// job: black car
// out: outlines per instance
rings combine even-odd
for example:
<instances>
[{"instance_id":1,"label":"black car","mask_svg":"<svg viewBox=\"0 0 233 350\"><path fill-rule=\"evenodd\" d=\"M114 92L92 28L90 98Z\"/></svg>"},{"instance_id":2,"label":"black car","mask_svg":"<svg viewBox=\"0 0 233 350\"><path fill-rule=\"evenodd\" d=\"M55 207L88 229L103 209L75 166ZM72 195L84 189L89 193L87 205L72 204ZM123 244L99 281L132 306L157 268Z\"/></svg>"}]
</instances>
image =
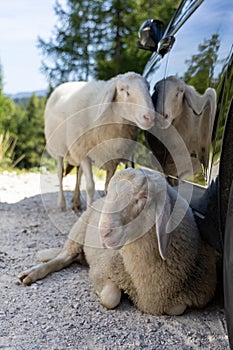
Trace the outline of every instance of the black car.
<instances>
[{"instance_id":1,"label":"black car","mask_svg":"<svg viewBox=\"0 0 233 350\"><path fill-rule=\"evenodd\" d=\"M144 70L144 75L149 83L153 101L160 121L153 129L146 133L147 142L157 163L153 165L163 170L168 176L168 180L175 185L179 184L183 195L187 197L193 210L203 238L220 252L223 258L224 305L226 315L230 345L233 350L233 177L233 7L233 2L228 0L182 0L166 30L162 34L162 23L157 20L150 19L143 23L139 32L139 47L153 52ZM185 97L184 87L179 90L178 85L180 81L199 93L199 109L194 107L186 98L186 112L195 120L194 124L183 125L178 123L175 117L168 122L171 105L181 91L183 104ZM174 139L178 141L179 136L174 137L168 132L171 128L175 133L177 124L181 125L181 135L185 143L177 153ZM175 87L173 100L167 97L171 80ZM192 172L191 176L187 170L190 166ZM181 165L176 163L181 160Z\"/></svg>"}]
</instances>

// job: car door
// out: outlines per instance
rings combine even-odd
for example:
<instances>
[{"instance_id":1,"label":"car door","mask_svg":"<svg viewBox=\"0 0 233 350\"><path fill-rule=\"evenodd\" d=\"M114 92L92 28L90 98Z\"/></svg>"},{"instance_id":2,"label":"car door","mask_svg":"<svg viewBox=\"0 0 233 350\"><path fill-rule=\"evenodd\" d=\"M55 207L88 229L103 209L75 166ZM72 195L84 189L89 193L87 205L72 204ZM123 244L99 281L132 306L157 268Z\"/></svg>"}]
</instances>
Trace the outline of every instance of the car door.
<instances>
[{"instance_id":1,"label":"car door","mask_svg":"<svg viewBox=\"0 0 233 350\"><path fill-rule=\"evenodd\" d=\"M206 179L202 170L199 174L194 174L193 182L207 187L219 172L219 163L222 137L226 118L226 114L221 107L223 95L222 87L225 67L230 58L232 47L233 28L231 18L233 10L233 3L228 1L208 0L204 1L186 1L173 19L164 35L162 42L167 38L174 36L175 40L171 51L162 58L160 55L154 54L145 69L144 74L149 81L152 95L155 94L154 88L159 81L164 80L172 76L183 80L186 84L194 87L202 96L209 87L216 91L216 100L217 108L211 128L210 146L208 150L206 170ZM230 102L230 98L225 103L224 109L229 108ZM193 153L190 157L197 158L197 154ZM200 140L196 139L196 142L203 142L206 140ZM202 119L194 114L195 119ZM223 127L218 129L219 124ZM164 104L166 103L164 95Z\"/></svg>"},{"instance_id":2,"label":"car door","mask_svg":"<svg viewBox=\"0 0 233 350\"><path fill-rule=\"evenodd\" d=\"M233 348L232 280L233 266L233 253L231 249L233 239L232 216L232 190L230 196L230 191L233 181L233 120L233 101L233 87L232 48L233 28L232 24L233 2L225 0L221 1L216 0L194 1L187 0L182 2L168 26L160 43L157 52L153 54L144 71L144 75L150 83L150 88L156 111L166 119L166 111L170 102L167 98L169 76L182 80L185 84L194 88L203 97L208 89L215 91L216 104L212 121L208 135L204 131L201 123L197 131L193 125L197 127L201 114L192 110L192 118L196 120L197 124L187 124L185 133L188 133L190 138L195 134L194 146L200 143L202 148L209 149L203 162L195 148L190 150L185 144L181 148L178 157L176 147L171 145L171 138L179 139L166 129L158 132L158 124L145 135L154 155L163 169L163 163L170 153L170 157L177 165L182 157L188 166L192 165L194 170L194 165L199 159L200 165L199 171L195 171L190 175L178 176L184 179L183 185L185 189L181 194L187 197L194 212L203 238L222 254L225 240L224 257L225 303L230 343ZM161 47L169 41L172 37L176 40L169 46L170 51L159 54ZM155 90L163 83L163 95ZM190 110L194 109L190 104ZM189 131L187 125L191 126Z\"/></svg>"}]
</instances>

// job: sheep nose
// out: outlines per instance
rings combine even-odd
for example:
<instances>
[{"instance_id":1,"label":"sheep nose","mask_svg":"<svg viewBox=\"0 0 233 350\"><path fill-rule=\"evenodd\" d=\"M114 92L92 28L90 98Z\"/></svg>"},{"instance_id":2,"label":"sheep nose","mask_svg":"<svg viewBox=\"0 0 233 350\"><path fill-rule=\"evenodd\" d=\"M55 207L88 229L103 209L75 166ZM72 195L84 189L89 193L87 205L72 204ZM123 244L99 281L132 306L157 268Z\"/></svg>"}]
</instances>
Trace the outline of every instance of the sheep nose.
<instances>
[{"instance_id":1,"label":"sheep nose","mask_svg":"<svg viewBox=\"0 0 233 350\"><path fill-rule=\"evenodd\" d=\"M148 114L144 114L143 117L145 121L149 124L150 123L151 125L154 121L154 119L149 115Z\"/></svg>"},{"instance_id":2,"label":"sheep nose","mask_svg":"<svg viewBox=\"0 0 233 350\"><path fill-rule=\"evenodd\" d=\"M108 237L110 234L111 236L111 234L113 230L109 228L100 228L100 236L104 239Z\"/></svg>"}]
</instances>

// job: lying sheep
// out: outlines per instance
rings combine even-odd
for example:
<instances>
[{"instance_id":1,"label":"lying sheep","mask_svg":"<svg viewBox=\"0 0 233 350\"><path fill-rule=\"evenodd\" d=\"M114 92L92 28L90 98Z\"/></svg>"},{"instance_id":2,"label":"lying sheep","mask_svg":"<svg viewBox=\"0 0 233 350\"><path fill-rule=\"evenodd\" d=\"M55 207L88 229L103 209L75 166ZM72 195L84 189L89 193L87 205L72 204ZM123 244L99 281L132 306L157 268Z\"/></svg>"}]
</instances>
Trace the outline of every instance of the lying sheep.
<instances>
[{"instance_id":1,"label":"lying sheep","mask_svg":"<svg viewBox=\"0 0 233 350\"><path fill-rule=\"evenodd\" d=\"M203 95L199 94L193 87L186 84L180 79L170 76L156 83L152 97L156 112L158 112L155 127L146 136L149 144L151 148L163 167L164 172L168 175L183 177L201 171L203 165L205 178L206 178L208 165L212 131L216 108L216 93L214 89L208 88ZM185 161L177 168L173 157L176 144L178 142L177 135L174 131L173 126L182 138L187 148L187 153L191 158L191 165L193 169L190 169ZM170 155L165 148L170 143Z\"/></svg>"},{"instance_id":2,"label":"lying sheep","mask_svg":"<svg viewBox=\"0 0 233 350\"><path fill-rule=\"evenodd\" d=\"M92 172L92 161L94 161L98 167L102 167L105 163L114 159L116 165L123 159L131 159L133 151L133 144L129 141L137 139L137 127L147 130L153 126L155 114L147 83L143 77L133 72L130 72L117 76L108 81L76 82L65 83L59 86L51 95L47 102L45 110L45 133L48 151L53 157L57 158L58 164L58 174L60 191L59 194L58 205L61 210L66 210L66 205L62 187L63 171L63 160L66 159L69 164L77 166L81 165L86 180L87 203L89 206L93 199L94 193L94 184Z\"/></svg>"},{"instance_id":3,"label":"lying sheep","mask_svg":"<svg viewBox=\"0 0 233 350\"><path fill-rule=\"evenodd\" d=\"M112 159L106 163L102 165L101 164L101 169L105 171L106 171L105 186L105 195L107 192L107 188L110 180L114 174L116 170L119 163L125 163L125 165L126 169L129 165L129 159ZM81 167L77 165L76 170L76 181L75 188L72 200L73 204L72 208L74 211L78 211L81 207L80 189L81 185L81 179L83 172ZM65 172L65 176L71 172L74 167L72 165L68 164L67 164ZM131 160L131 164L134 168L134 163L132 159ZM134 148L134 145L131 145L132 148ZM128 139L130 137L129 133L128 135ZM125 131L127 131L127 128L125 128ZM127 148L126 151L128 152Z\"/></svg>"},{"instance_id":4,"label":"lying sheep","mask_svg":"<svg viewBox=\"0 0 233 350\"><path fill-rule=\"evenodd\" d=\"M41 264L21 273L18 278L27 286L54 271L58 271L76 261L82 262L84 258L89 265L89 275L102 304L109 309L116 307L120 301L122 290L127 293L140 310L156 315L163 314L178 315L183 313L187 307L202 307L211 300L214 294L216 281L215 262L216 258L214 250L201 240L194 218L187 202L182 198L166 183L165 179L161 174L145 170L131 168L117 172L111 179L105 200L100 199L82 215L72 229L64 246L60 251L56 249L42 251L39 255L40 259L47 262ZM107 249L101 249L101 239Z\"/></svg>"}]
</instances>

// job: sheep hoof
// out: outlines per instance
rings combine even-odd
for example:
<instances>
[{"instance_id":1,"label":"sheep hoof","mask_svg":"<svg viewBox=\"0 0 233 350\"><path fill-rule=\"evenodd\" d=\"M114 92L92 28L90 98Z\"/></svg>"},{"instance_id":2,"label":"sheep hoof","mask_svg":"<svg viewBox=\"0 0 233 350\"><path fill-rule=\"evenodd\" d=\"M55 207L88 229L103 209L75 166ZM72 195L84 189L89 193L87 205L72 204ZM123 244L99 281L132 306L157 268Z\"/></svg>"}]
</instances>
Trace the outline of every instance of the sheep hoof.
<instances>
[{"instance_id":1,"label":"sheep hoof","mask_svg":"<svg viewBox=\"0 0 233 350\"><path fill-rule=\"evenodd\" d=\"M65 198L59 198L58 200L58 204L57 205L59 210L62 211L66 211L67 210L66 205L66 203Z\"/></svg>"},{"instance_id":2,"label":"sheep hoof","mask_svg":"<svg viewBox=\"0 0 233 350\"><path fill-rule=\"evenodd\" d=\"M121 296L121 290L113 283L114 282L108 281L104 286L100 294L100 300L102 305L108 309L112 309L116 307L120 302Z\"/></svg>"},{"instance_id":3,"label":"sheep hoof","mask_svg":"<svg viewBox=\"0 0 233 350\"><path fill-rule=\"evenodd\" d=\"M62 206L59 206L60 211L64 212L68 209L66 209L66 205Z\"/></svg>"},{"instance_id":4,"label":"sheep hoof","mask_svg":"<svg viewBox=\"0 0 233 350\"><path fill-rule=\"evenodd\" d=\"M75 212L79 212L82 208L81 209L81 205L77 205L73 204L72 206L72 210Z\"/></svg>"},{"instance_id":5,"label":"sheep hoof","mask_svg":"<svg viewBox=\"0 0 233 350\"><path fill-rule=\"evenodd\" d=\"M181 305L177 305L172 307L166 311L166 315L167 314L171 316L177 316L183 314L187 307L188 306L184 305L180 304Z\"/></svg>"},{"instance_id":6,"label":"sheep hoof","mask_svg":"<svg viewBox=\"0 0 233 350\"><path fill-rule=\"evenodd\" d=\"M18 276L18 277L22 284L26 286L26 285L28 286L32 284L32 282L33 282L31 277L28 271L27 271L20 273Z\"/></svg>"}]
</instances>

